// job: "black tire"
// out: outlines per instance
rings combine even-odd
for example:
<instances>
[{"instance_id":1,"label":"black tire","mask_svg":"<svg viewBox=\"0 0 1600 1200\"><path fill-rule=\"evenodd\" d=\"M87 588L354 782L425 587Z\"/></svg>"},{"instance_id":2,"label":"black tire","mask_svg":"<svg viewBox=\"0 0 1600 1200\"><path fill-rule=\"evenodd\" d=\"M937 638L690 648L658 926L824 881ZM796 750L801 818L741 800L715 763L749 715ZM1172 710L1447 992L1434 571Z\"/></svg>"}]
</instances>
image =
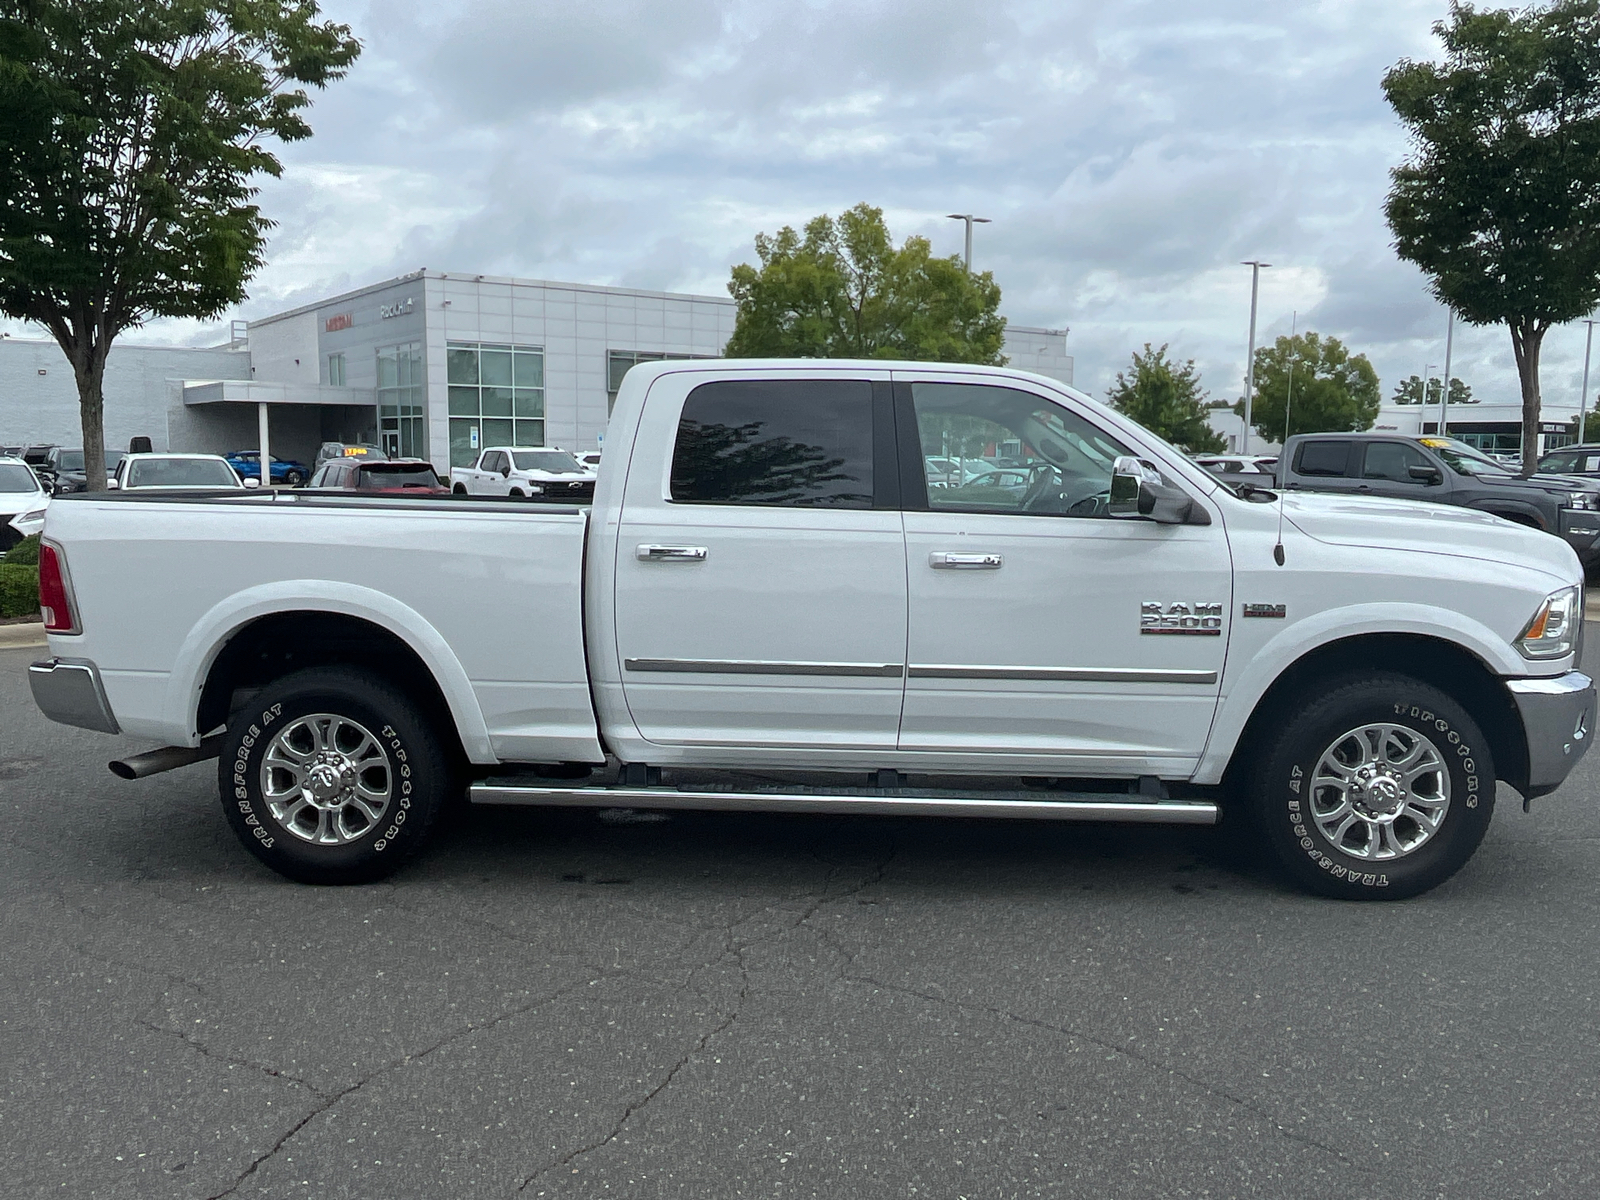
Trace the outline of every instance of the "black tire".
<instances>
[{"instance_id":1,"label":"black tire","mask_svg":"<svg viewBox=\"0 0 1600 1200\"><path fill-rule=\"evenodd\" d=\"M219 762L219 786L225 815L242 843L269 868L295 881L314 884L360 884L387 877L422 847L457 787L451 763L428 719L393 685L365 671L344 665L305 669L270 683L230 721ZM345 808L331 809L325 820L314 803L302 803L297 814L288 810L297 801L264 797L262 762L270 752L277 760L317 744L312 724L295 725L302 718L327 713L345 722L334 730L346 747L357 741L352 729L369 735L382 756L381 768L372 756L361 760L375 764L328 785L336 789L358 779L368 785L386 781L386 802L373 814L352 797ZM285 768L272 772L282 797L294 795L295 777ZM326 828L337 844L320 844L308 839ZM329 797L329 806L349 791ZM312 819L322 822L307 830Z\"/></svg>"},{"instance_id":2,"label":"black tire","mask_svg":"<svg viewBox=\"0 0 1600 1200\"><path fill-rule=\"evenodd\" d=\"M1273 858L1296 884L1314 893L1343 899L1396 900L1420 895L1448 879L1470 859L1484 837L1493 814L1496 775L1486 738L1466 710L1432 685L1395 673L1366 672L1326 682L1305 693L1305 704L1286 706L1293 715L1261 742L1250 777L1248 798L1257 829ZM1413 779L1418 806L1408 809L1410 793L1401 788L1399 801L1359 788L1346 792L1329 771L1316 775L1324 756L1343 746L1340 764L1358 761L1345 737L1367 726L1394 726L1395 736L1367 734L1366 746L1379 738L1402 755L1422 737L1436 753L1449 787L1445 793L1437 770ZM1316 816L1333 823L1346 796L1359 798L1362 807L1347 810L1355 820L1337 844ZM1435 811L1429 795L1449 797L1441 818L1430 834L1409 811ZM1371 824L1364 815L1400 803L1398 817L1381 812ZM1413 849L1396 854L1401 844L1418 838ZM1387 858L1370 857L1369 852L1394 854ZM1423 750L1416 763L1432 761Z\"/></svg>"},{"instance_id":3,"label":"black tire","mask_svg":"<svg viewBox=\"0 0 1600 1200\"><path fill-rule=\"evenodd\" d=\"M293 487L297 487L304 483L306 478L305 474L298 470L291 469L285 473L285 481L288 486Z\"/></svg>"}]
</instances>

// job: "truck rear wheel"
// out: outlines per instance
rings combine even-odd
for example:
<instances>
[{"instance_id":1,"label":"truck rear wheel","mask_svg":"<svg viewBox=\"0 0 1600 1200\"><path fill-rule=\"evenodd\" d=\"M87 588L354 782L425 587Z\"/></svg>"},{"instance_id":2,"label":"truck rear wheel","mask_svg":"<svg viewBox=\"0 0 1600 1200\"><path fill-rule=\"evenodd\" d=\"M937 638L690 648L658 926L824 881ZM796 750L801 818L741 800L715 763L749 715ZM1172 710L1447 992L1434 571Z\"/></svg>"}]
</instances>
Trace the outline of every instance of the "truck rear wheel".
<instances>
[{"instance_id":1,"label":"truck rear wheel","mask_svg":"<svg viewBox=\"0 0 1600 1200\"><path fill-rule=\"evenodd\" d=\"M1295 882L1313 892L1345 899L1403 899L1426 892L1452 876L1477 850L1492 817L1496 776L1486 739L1468 712L1436 688L1400 674L1374 672L1332 681L1267 738L1254 766L1250 789L1255 818L1272 855Z\"/></svg>"},{"instance_id":2,"label":"truck rear wheel","mask_svg":"<svg viewBox=\"0 0 1600 1200\"><path fill-rule=\"evenodd\" d=\"M389 875L425 843L450 795L453 780L449 761L429 723L408 698L386 681L353 667L332 666L302 670L269 684L230 721L219 763L219 784L225 813L238 838L263 863L288 878L304 883L347 884L370 882Z\"/></svg>"}]
</instances>

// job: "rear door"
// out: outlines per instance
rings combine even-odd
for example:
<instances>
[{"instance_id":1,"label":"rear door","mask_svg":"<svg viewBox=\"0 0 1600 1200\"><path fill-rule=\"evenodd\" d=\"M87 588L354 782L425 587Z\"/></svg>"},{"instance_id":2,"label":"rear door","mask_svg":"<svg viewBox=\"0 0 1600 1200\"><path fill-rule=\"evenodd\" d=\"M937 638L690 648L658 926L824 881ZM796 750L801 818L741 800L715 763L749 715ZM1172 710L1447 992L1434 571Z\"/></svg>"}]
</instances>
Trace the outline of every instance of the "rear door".
<instances>
[{"instance_id":1,"label":"rear door","mask_svg":"<svg viewBox=\"0 0 1600 1200\"><path fill-rule=\"evenodd\" d=\"M1352 438L1315 437L1303 440L1294 447L1289 465L1288 486L1292 489L1302 489L1354 495L1360 485L1359 475L1360 457L1358 443Z\"/></svg>"},{"instance_id":2,"label":"rear door","mask_svg":"<svg viewBox=\"0 0 1600 1200\"><path fill-rule=\"evenodd\" d=\"M799 371L784 378L751 379L693 372L667 374L651 385L626 482L615 568L615 622L625 702L642 737L658 744L840 750L895 747L905 678L906 575L888 372ZM673 447L668 460L636 448Z\"/></svg>"}]
</instances>

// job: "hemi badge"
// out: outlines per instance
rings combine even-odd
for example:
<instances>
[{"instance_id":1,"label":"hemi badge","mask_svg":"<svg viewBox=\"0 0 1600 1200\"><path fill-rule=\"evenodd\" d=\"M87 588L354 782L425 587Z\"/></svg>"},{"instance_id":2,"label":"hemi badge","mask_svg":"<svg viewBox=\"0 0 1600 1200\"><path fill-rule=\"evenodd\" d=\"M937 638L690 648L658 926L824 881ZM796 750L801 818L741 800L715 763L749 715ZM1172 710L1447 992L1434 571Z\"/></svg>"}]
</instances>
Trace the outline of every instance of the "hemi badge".
<instances>
[{"instance_id":1,"label":"hemi badge","mask_svg":"<svg viewBox=\"0 0 1600 1200\"><path fill-rule=\"evenodd\" d=\"M1261 618L1284 619L1286 615L1286 604L1244 603L1242 612L1242 616L1246 618Z\"/></svg>"}]
</instances>

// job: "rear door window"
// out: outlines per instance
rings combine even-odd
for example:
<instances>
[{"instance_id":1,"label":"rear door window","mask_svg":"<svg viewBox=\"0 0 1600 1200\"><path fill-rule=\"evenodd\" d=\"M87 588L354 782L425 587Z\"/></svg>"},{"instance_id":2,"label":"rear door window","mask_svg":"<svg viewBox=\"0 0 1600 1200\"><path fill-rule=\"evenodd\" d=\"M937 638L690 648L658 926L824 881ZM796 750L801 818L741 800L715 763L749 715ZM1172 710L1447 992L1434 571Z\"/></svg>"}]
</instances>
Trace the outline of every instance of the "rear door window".
<instances>
[{"instance_id":1,"label":"rear door window","mask_svg":"<svg viewBox=\"0 0 1600 1200\"><path fill-rule=\"evenodd\" d=\"M1307 476L1326 477L1342 477L1347 474L1350 464L1352 441L1340 439L1311 441L1302 444L1297 453L1294 468L1296 473Z\"/></svg>"},{"instance_id":2,"label":"rear door window","mask_svg":"<svg viewBox=\"0 0 1600 1200\"><path fill-rule=\"evenodd\" d=\"M702 384L689 393L680 417L671 468L671 498L675 503L845 508L873 508L874 488L873 394L871 382L855 380L724 380Z\"/></svg>"}]
</instances>

